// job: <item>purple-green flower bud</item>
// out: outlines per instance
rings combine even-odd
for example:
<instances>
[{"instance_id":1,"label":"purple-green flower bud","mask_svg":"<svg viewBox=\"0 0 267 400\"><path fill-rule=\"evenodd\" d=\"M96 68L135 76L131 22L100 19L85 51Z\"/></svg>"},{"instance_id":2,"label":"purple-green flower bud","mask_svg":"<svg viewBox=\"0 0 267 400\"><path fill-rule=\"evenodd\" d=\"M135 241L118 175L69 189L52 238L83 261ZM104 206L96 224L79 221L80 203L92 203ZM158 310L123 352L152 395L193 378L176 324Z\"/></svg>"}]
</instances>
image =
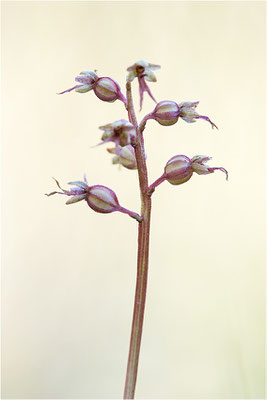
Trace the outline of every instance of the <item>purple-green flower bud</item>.
<instances>
[{"instance_id":1,"label":"purple-green flower bud","mask_svg":"<svg viewBox=\"0 0 267 400\"><path fill-rule=\"evenodd\" d=\"M126 100L122 93L121 92L120 87L113 79L106 77L102 77L97 80L95 85L93 89L95 93L98 98L104 101L110 102L114 102L116 100L120 100L124 102L126 105Z\"/></svg>"},{"instance_id":2,"label":"purple-green flower bud","mask_svg":"<svg viewBox=\"0 0 267 400\"><path fill-rule=\"evenodd\" d=\"M128 169L137 169L137 163L134 149L132 145L129 145L125 146L117 146L113 148L109 148L106 150L110 153L115 155L112 160L113 165L114 164L119 164Z\"/></svg>"},{"instance_id":3,"label":"purple-green flower bud","mask_svg":"<svg viewBox=\"0 0 267 400\"><path fill-rule=\"evenodd\" d=\"M167 162L167 163L164 170L166 180L170 183L174 185L182 184L190 179L193 173L193 170L191 166L191 161L187 156L181 155L177 155L173 157Z\"/></svg>"},{"instance_id":4,"label":"purple-green flower bud","mask_svg":"<svg viewBox=\"0 0 267 400\"><path fill-rule=\"evenodd\" d=\"M128 146L121 147L118 153L119 163L128 169L137 169L137 163L135 153L135 151L132 145L126 145Z\"/></svg>"},{"instance_id":5,"label":"purple-green flower bud","mask_svg":"<svg viewBox=\"0 0 267 400\"><path fill-rule=\"evenodd\" d=\"M86 201L90 208L91 208L95 211L101 213L110 213L115 211L119 211L120 207L117 197L114 191L104 186L100 185L96 185L89 188L88 194L86 198Z\"/></svg>"},{"instance_id":6,"label":"purple-green flower bud","mask_svg":"<svg viewBox=\"0 0 267 400\"><path fill-rule=\"evenodd\" d=\"M177 121L180 114L180 108L178 104L172 101L162 101L158 103L154 110L152 114L152 118L153 118L160 124L165 126L169 126L175 124Z\"/></svg>"}]
</instances>

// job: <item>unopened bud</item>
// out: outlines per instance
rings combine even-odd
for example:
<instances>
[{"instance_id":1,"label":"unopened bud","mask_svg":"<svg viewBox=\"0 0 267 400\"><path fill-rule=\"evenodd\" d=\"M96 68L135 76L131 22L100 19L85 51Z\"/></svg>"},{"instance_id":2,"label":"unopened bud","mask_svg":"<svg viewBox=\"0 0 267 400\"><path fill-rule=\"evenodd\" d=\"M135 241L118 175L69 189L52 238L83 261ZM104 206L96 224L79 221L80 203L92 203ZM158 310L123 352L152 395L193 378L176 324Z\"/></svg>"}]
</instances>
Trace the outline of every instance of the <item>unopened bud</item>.
<instances>
[{"instance_id":1,"label":"unopened bud","mask_svg":"<svg viewBox=\"0 0 267 400\"><path fill-rule=\"evenodd\" d=\"M160 124L165 126L169 126L174 124L177 122L180 112L180 108L178 104L172 101L162 101L157 104L157 105L152 114L152 118L153 118Z\"/></svg>"},{"instance_id":2,"label":"unopened bud","mask_svg":"<svg viewBox=\"0 0 267 400\"><path fill-rule=\"evenodd\" d=\"M92 208L95 211L101 213L110 213L116 211L118 211L120 207L116 194L110 189L104 186L100 185L96 185L91 187L86 198L87 203L91 209Z\"/></svg>"},{"instance_id":3,"label":"unopened bud","mask_svg":"<svg viewBox=\"0 0 267 400\"><path fill-rule=\"evenodd\" d=\"M112 159L112 164L119 164L128 169L137 169L137 163L134 149L132 145L122 146L117 146L114 148L108 148L107 150L110 154L114 154L114 156Z\"/></svg>"},{"instance_id":4,"label":"unopened bud","mask_svg":"<svg viewBox=\"0 0 267 400\"><path fill-rule=\"evenodd\" d=\"M102 100L105 101L110 102L114 102L115 100L119 100L123 101L126 105L126 100L122 93L121 94L120 86L112 79L108 77L103 77L98 79L94 87L94 91L97 97Z\"/></svg>"},{"instance_id":5,"label":"unopened bud","mask_svg":"<svg viewBox=\"0 0 267 400\"><path fill-rule=\"evenodd\" d=\"M193 170L191 166L191 161L187 156L181 155L177 155L173 157L166 163L165 170L164 171L165 173L165 177L168 182L174 185L182 184L190 179L193 173Z\"/></svg>"},{"instance_id":6,"label":"unopened bud","mask_svg":"<svg viewBox=\"0 0 267 400\"><path fill-rule=\"evenodd\" d=\"M121 147L118 153L119 163L128 169L137 169L137 165L134 148L133 147L132 145L126 145L128 146Z\"/></svg>"}]
</instances>

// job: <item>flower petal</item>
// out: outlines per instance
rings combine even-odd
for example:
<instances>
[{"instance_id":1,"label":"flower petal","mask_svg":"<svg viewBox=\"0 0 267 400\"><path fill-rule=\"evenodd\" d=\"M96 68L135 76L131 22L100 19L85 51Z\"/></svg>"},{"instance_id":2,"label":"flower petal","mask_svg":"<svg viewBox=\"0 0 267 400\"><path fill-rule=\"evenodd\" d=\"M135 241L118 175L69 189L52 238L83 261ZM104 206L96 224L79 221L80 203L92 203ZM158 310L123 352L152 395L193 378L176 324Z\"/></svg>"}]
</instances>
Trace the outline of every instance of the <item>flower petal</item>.
<instances>
[{"instance_id":1,"label":"flower petal","mask_svg":"<svg viewBox=\"0 0 267 400\"><path fill-rule=\"evenodd\" d=\"M127 81L131 82L132 81L133 81L136 76L135 72L133 72L135 71L131 69L131 71L129 68L126 70L130 71L128 75L127 76Z\"/></svg>"},{"instance_id":2,"label":"flower petal","mask_svg":"<svg viewBox=\"0 0 267 400\"><path fill-rule=\"evenodd\" d=\"M146 68L144 73L145 77L145 78L147 81L156 82L157 80L157 79L154 73L147 68Z\"/></svg>"},{"instance_id":3,"label":"flower petal","mask_svg":"<svg viewBox=\"0 0 267 400\"><path fill-rule=\"evenodd\" d=\"M160 65L152 64L148 64L148 68L154 70L159 69L162 67Z\"/></svg>"},{"instance_id":4,"label":"flower petal","mask_svg":"<svg viewBox=\"0 0 267 400\"><path fill-rule=\"evenodd\" d=\"M89 75L93 80L97 80L98 78L98 76L95 72L91 71L84 71L80 72L80 75Z\"/></svg>"},{"instance_id":5,"label":"flower petal","mask_svg":"<svg viewBox=\"0 0 267 400\"><path fill-rule=\"evenodd\" d=\"M63 94L69 92L73 90L75 90L81 86L82 85L75 85L75 86L71 88L66 90L59 93L56 93L60 95L61 94Z\"/></svg>"},{"instance_id":6,"label":"flower petal","mask_svg":"<svg viewBox=\"0 0 267 400\"><path fill-rule=\"evenodd\" d=\"M85 199L87 195L87 193L80 195L76 195L70 198L65 204L67 204L67 205L75 203L81 201Z\"/></svg>"},{"instance_id":7,"label":"flower petal","mask_svg":"<svg viewBox=\"0 0 267 400\"><path fill-rule=\"evenodd\" d=\"M79 85L75 90L76 92L83 93L90 91L93 87L95 85Z\"/></svg>"},{"instance_id":8,"label":"flower petal","mask_svg":"<svg viewBox=\"0 0 267 400\"><path fill-rule=\"evenodd\" d=\"M76 186L81 187L87 190L88 188L88 186L86 182L82 181L72 181L67 183L70 185L72 185Z\"/></svg>"}]
</instances>

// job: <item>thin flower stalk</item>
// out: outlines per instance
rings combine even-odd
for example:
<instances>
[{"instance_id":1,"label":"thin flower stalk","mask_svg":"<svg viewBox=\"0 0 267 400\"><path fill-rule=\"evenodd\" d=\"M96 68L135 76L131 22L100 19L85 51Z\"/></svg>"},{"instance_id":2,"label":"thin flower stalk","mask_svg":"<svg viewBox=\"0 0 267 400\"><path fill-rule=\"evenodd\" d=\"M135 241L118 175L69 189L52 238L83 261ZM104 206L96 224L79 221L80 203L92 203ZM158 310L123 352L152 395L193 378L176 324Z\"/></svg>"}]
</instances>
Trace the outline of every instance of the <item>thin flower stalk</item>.
<instances>
[{"instance_id":1,"label":"thin flower stalk","mask_svg":"<svg viewBox=\"0 0 267 400\"><path fill-rule=\"evenodd\" d=\"M136 144L135 149L140 190L141 200L141 216L143 219L138 228L138 246L137 269L136 287L131 335L126 377L124 393L124 399L134 399L136 383L139 357L142 333L146 298L147 284L149 253L150 222L151 210L151 199L148 193L148 180L143 137L138 126L135 114L132 97L131 87L131 83L127 82L126 86L127 92L127 100L129 116L132 123L136 129Z\"/></svg>"}]
</instances>

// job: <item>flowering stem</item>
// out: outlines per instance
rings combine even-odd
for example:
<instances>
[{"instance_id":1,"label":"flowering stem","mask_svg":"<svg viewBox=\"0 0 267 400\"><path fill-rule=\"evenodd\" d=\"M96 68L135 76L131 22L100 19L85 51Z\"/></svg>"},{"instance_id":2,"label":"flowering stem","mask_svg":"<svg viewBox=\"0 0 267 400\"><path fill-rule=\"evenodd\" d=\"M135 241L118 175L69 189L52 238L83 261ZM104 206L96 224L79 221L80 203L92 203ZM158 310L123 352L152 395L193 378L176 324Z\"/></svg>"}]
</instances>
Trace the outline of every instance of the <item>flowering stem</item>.
<instances>
[{"instance_id":1,"label":"flowering stem","mask_svg":"<svg viewBox=\"0 0 267 400\"><path fill-rule=\"evenodd\" d=\"M137 268L136 286L133 317L129 352L127 369L124 393L124 399L132 399L134 398L137 375L139 357L142 333L146 297L147 283L149 252L150 219L151 209L151 199L148 193L148 181L143 138L137 123L133 104L130 81L126 83L129 121L136 127L136 141L135 152L137 163L141 200L141 214L142 220L139 224L138 229L138 245Z\"/></svg>"}]
</instances>

